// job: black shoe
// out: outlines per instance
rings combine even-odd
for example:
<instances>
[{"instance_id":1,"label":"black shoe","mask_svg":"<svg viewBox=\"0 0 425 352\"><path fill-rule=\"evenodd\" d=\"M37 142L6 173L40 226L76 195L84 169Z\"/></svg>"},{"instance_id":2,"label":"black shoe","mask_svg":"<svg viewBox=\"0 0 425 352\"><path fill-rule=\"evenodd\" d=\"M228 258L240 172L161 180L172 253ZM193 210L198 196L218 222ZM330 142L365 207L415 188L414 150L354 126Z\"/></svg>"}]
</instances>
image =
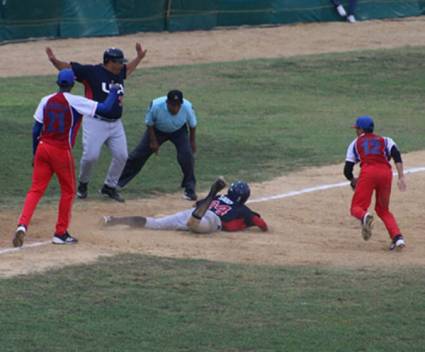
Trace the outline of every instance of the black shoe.
<instances>
[{"instance_id":1,"label":"black shoe","mask_svg":"<svg viewBox=\"0 0 425 352\"><path fill-rule=\"evenodd\" d=\"M125 200L119 193L116 188L110 187L105 184L100 191L100 193L106 196L119 202L125 202Z\"/></svg>"},{"instance_id":2,"label":"black shoe","mask_svg":"<svg viewBox=\"0 0 425 352\"><path fill-rule=\"evenodd\" d=\"M186 200L195 201L197 200L197 196L194 190L190 189L186 189L184 192L184 197Z\"/></svg>"},{"instance_id":3,"label":"black shoe","mask_svg":"<svg viewBox=\"0 0 425 352\"><path fill-rule=\"evenodd\" d=\"M56 234L55 233L52 239L52 243L55 244L63 245L70 244L74 244L78 243L78 240L70 235L68 232L64 232L66 233L62 235Z\"/></svg>"},{"instance_id":4,"label":"black shoe","mask_svg":"<svg viewBox=\"0 0 425 352\"><path fill-rule=\"evenodd\" d=\"M79 182L79 184L77 192L77 197L80 199L85 199L87 198L88 190L88 183Z\"/></svg>"}]
</instances>

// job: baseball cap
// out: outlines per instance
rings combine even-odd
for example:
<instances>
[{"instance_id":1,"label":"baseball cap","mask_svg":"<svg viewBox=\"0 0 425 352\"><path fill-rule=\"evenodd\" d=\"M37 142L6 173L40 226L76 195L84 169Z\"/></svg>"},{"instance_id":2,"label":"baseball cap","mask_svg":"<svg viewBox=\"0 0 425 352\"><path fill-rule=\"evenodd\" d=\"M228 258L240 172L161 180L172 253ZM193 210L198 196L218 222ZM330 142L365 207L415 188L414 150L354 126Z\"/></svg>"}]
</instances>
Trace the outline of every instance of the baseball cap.
<instances>
[{"instance_id":1,"label":"baseball cap","mask_svg":"<svg viewBox=\"0 0 425 352\"><path fill-rule=\"evenodd\" d=\"M65 68L67 69L63 69L58 73L57 80L57 84L60 86L70 86L74 85L75 80L75 76L73 71L69 68Z\"/></svg>"},{"instance_id":2,"label":"baseball cap","mask_svg":"<svg viewBox=\"0 0 425 352\"><path fill-rule=\"evenodd\" d=\"M355 128L359 128L362 129L366 131L373 131L374 127L374 122L372 117L365 115L366 116L361 116L357 117L355 124L351 127Z\"/></svg>"},{"instance_id":3,"label":"baseball cap","mask_svg":"<svg viewBox=\"0 0 425 352\"><path fill-rule=\"evenodd\" d=\"M179 90L172 90L168 92L167 97L167 102L172 103L172 104L177 103L182 104L183 102L183 93Z\"/></svg>"},{"instance_id":4,"label":"baseball cap","mask_svg":"<svg viewBox=\"0 0 425 352\"><path fill-rule=\"evenodd\" d=\"M123 64L128 62L128 61L124 56L124 54L122 50L118 48L109 48L105 50L103 56L103 61L105 65L108 61L111 61Z\"/></svg>"}]
</instances>

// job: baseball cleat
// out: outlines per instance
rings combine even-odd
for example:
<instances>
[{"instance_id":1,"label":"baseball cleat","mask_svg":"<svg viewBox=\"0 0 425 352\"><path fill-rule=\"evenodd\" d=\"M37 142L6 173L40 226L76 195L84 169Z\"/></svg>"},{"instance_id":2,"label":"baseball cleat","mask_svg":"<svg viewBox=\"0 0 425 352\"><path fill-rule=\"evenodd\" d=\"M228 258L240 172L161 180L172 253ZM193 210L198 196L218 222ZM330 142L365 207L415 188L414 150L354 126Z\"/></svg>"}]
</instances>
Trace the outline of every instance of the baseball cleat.
<instances>
[{"instance_id":1,"label":"baseball cleat","mask_svg":"<svg viewBox=\"0 0 425 352\"><path fill-rule=\"evenodd\" d=\"M197 199L197 196L194 190L190 189L186 189L184 192L183 198L187 200L194 201L198 200Z\"/></svg>"},{"instance_id":2,"label":"baseball cleat","mask_svg":"<svg viewBox=\"0 0 425 352\"><path fill-rule=\"evenodd\" d=\"M74 244L78 243L78 240L70 235L68 232L64 232L66 233L62 235L56 234L53 236L52 241L53 244L63 245L70 244Z\"/></svg>"},{"instance_id":3,"label":"baseball cleat","mask_svg":"<svg viewBox=\"0 0 425 352\"><path fill-rule=\"evenodd\" d=\"M100 191L101 194L119 202L123 203L125 200L120 194L117 190L117 189L104 184L101 190Z\"/></svg>"},{"instance_id":4,"label":"baseball cleat","mask_svg":"<svg viewBox=\"0 0 425 352\"><path fill-rule=\"evenodd\" d=\"M406 245L404 239L405 238L401 235L398 235L394 237L390 245L389 250L394 250L399 251L403 249Z\"/></svg>"},{"instance_id":5,"label":"baseball cleat","mask_svg":"<svg viewBox=\"0 0 425 352\"><path fill-rule=\"evenodd\" d=\"M13 242L14 247L22 247L23 245L24 239L26 232L26 226L24 225L18 225L17 229L16 229L14 237L12 242Z\"/></svg>"},{"instance_id":6,"label":"baseball cleat","mask_svg":"<svg viewBox=\"0 0 425 352\"><path fill-rule=\"evenodd\" d=\"M77 197L80 199L86 199L88 194L88 183L79 182L79 185L77 191Z\"/></svg>"},{"instance_id":7,"label":"baseball cleat","mask_svg":"<svg viewBox=\"0 0 425 352\"><path fill-rule=\"evenodd\" d=\"M374 219L372 215L368 213L366 213L362 220L362 231L361 231L363 239L366 241L369 240L372 235L373 221Z\"/></svg>"}]
</instances>

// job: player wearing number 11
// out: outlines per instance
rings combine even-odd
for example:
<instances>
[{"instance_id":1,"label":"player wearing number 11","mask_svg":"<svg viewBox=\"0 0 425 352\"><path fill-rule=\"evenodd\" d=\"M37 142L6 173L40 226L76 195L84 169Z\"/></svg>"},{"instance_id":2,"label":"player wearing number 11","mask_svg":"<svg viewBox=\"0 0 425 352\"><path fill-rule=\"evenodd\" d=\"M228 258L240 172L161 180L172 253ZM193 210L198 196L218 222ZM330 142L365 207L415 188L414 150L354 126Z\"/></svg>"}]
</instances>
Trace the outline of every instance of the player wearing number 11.
<instances>
[{"instance_id":1,"label":"player wearing number 11","mask_svg":"<svg viewBox=\"0 0 425 352\"><path fill-rule=\"evenodd\" d=\"M357 137L349 146L347 152L344 173L345 177L349 180L354 191L351 207L351 214L362 222L362 235L364 240L368 240L371 236L373 217L368 211L374 190L376 197L375 211L384 223L391 239L390 250L405 248L405 240L401 233L395 218L389 210L389 206L392 180L392 173L390 161L392 157L395 164L398 175L398 186L401 191L406 191L406 185L404 176L403 165L400 152L394 141L388 137L384 137L374 134L374 120L369 116L359 116L353 126L356 130ZM353 176L353 166L360 161L361 170L358 179Z\"/></svg>"},{"instance_id":2,"label":"player wearing number 11","mask_svg":"<svg viewBox=\"0 0 425 352\"><path fill-rule=\"evenodd\" d=\"M75 78L72 69L64 69L59 72L57 79L59 91L42 98L34 115L33 138L33 164L34 168L31 187L27 194L24 205L13 240L13 244L16 248L22 246L31 218L39 201L43 195L53 175L57 176L61 191L58 216L55 233L52 240L53 244L74 244L78 241L68 233L68 226L70 222L72 205L76 186L74 160L71 152L81 121L82 115L92 116L96 113L108 113L118 105L118 95L119 85L112 86L106 99L102 104L80 96L73 95L69 93L74 85Z\"/></svg>"}]
</instances>

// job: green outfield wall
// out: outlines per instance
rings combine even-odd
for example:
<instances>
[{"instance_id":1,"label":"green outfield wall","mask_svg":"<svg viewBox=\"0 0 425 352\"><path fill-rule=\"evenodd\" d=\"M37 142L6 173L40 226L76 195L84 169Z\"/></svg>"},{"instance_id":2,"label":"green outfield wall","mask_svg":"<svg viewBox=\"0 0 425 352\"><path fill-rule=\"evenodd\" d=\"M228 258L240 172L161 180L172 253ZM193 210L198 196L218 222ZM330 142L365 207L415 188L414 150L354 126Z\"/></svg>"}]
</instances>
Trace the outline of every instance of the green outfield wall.
<instances>
[{"instance_id":1,"label":"green outfield wall","mask_svg":"<svg viewBox=\"0 0 425 352\"><path fill-rule=\"evenodd\" d=\"M106 36L151 31L176 31L201 29L205 30L224 26L259 25L273 25L305 22L336 21L340 20L329 0L84 0L0 0L0 42L46 37L58 38L73 37ZM420 16L425 14L425 0L359 0L355 16L360 20Z\"/></svg>"}]
</instances>

